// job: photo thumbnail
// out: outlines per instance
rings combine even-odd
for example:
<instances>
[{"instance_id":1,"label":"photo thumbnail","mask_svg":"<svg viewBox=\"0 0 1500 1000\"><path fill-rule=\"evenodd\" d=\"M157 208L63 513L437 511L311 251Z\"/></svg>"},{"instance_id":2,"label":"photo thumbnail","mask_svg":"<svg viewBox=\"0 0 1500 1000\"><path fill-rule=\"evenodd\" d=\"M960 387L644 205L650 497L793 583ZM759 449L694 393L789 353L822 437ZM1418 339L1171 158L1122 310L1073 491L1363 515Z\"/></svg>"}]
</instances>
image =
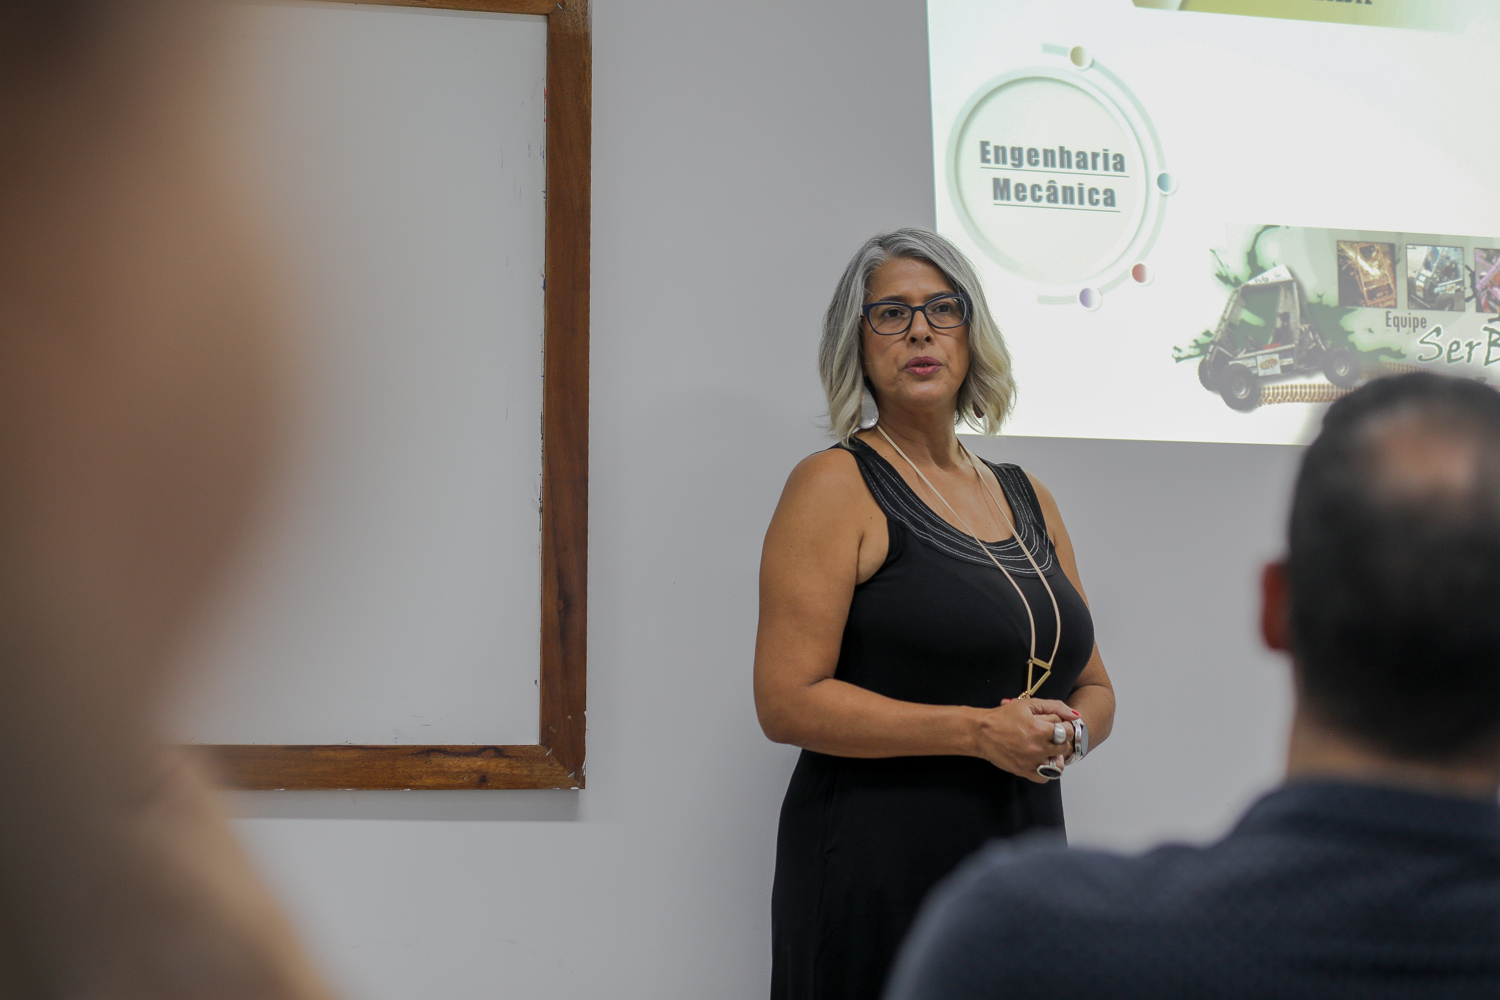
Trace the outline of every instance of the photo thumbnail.
<instances>
[{"instance_id":1,"label":"photo thumbnail","mask_svg":"<svg viewBox=\"0 0 1500 1000\"><path fill-rule=\"evenodd\" d=\"M1340 307L1393 308L1397 307L1397 291L1395 271L1395 245L1390 243L1345 241L1337 241L1339 302Z\"/></svg>"},{"instance_id":2,"label":"photo thumbnail","mask_svg":"<svg viewBox=\"0 0 1500 1000\"><path fill-rule=\"evenodd\" d=\"M1452 311L1461 312L1465 309L1464 253L1462 247L1407 244L1406 252L1407 309Z\"/></svg>"},{"instance_id":3,"label":"photo thumbnail","mask_svg":"<svg viewBox=\"0 0 1500 1000\"><path fill-rule=\"evenodd\" d=\"M1474 283L1475 298L1479 312L1493 315L1500 314L1500 249L1479 248L1475 250Z\"/></svg>"}]
</instances>

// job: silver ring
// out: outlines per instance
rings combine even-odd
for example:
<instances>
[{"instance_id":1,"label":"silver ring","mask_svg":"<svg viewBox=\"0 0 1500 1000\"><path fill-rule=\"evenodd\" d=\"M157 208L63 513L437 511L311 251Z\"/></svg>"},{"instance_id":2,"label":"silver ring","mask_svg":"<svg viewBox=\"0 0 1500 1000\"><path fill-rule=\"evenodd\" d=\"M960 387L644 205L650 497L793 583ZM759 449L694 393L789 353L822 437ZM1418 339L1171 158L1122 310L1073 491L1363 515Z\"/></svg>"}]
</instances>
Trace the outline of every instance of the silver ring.
<instances>
[{"instance_id":1,"label":"silver ring","mask_svg":"<svg viewBox=\"0 0 1500 1000\"><path fill-rule=\"evenodd\" d=\"M1059 722L1054 724L1052 736L1052 742L1055 744L1066 744L1068 737L1068 733L1067 728L1064 724Z\"/></svg>"},{"instance_id":2,"label":"silver ring","mask_svg":"<svg viewBox=\"0 0 1500 1000\"><path fill-rule=\"evenodd\" d=\"M1049 780L1056 780L1062 776L1063 769L1058 762L1061 758L1055 758L1037 766L1036 773L1040 776Z\"/></svg>"}]
</instances>

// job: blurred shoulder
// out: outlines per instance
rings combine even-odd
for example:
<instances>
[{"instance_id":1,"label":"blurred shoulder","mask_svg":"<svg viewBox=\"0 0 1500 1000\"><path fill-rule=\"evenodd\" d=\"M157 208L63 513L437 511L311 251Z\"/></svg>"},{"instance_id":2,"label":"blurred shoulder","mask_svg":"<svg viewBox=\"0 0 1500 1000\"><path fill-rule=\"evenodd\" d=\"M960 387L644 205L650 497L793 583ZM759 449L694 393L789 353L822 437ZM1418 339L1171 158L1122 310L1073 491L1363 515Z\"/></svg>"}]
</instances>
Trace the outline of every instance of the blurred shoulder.
<instances>
[{"instance_id":1,"label":"blurred shoulder","mask_svg":"<svg viewBox=\"0 0 1500 1000\"><path fill-rule=\"evenodd\" d=\"M1052 845L999 842L978 853L943 884L930 906L932 921L947 928L943 933L964 935L972 948L993 950L999 941L1033 940L1037 947L1061 925L1077 929L1092 925L1104 933L1127 917L1136 925L1159 919L1169 923L1183 913L1184 896L1192 896L1212 862L1207 849L1177 844L1160 846L1144 854L1130 855Z\"/></svg>"},{"instance_id":2,"label":"blurred shoulder","mask_svg":"<svg viewBox=\"0 0 1500 1000\"><path fill-rule=\"evenodd\" d=\"M1137 962L1154 960L1154 942L1175 941L1173 906L1155 906L1150 899L1169 900L1183 870L1196 867L1203 850L1177 844L1135 856L1038 844L998 842L974 856L932 894L905 948L894 981L893 1000L962 999L991 995L994 981L1010 982L1013 998L1051 996L1052 983L1013 980L1016 966L1032 966L1040 958L1070 967L1077 976L1101 967L1129 978Z\"/></svg>"},{"instance_id":3,"label":"blurred shoulder","mask_svg":"<svg viewBox=\"0 0 1500 1000\"><path fill-rule=\"evenodd\" d=\"M1053 915L1064 916L1071 909L1099 912L1114 900L1138 907L1142 886L1156 883L1164 876L1196 869L1204 861L1205 849L1177 844L1163 845L1141 855L1128 855L1098 850L1072 849L1056 844L998 842L980 852L953 876L949 889L956 899L973 898L1005 904L1039 895L1043 904ZM1058 893L1049 889L1066 884L1069 891Z\"/></svg>"}]
</instances>

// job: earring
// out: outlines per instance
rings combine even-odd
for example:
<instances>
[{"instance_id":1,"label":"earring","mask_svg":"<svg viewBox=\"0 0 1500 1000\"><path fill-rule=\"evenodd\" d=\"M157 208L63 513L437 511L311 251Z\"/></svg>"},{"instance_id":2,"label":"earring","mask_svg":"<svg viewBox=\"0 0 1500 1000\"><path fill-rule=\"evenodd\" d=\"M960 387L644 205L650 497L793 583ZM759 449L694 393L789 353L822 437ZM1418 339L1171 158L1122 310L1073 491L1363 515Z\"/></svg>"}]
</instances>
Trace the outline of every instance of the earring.
<instances>
[{"instance_id":1,"label":"earring","mask_svg":"<svg viewBox=\"0 0 1500 1000\"><path fill-rule=\"evenodd\" d=\"M867 385L862 390L861 415L857 430L867 430L875 426L879 418L879 413L875 398Z\"/></svg>"}]
</instances>

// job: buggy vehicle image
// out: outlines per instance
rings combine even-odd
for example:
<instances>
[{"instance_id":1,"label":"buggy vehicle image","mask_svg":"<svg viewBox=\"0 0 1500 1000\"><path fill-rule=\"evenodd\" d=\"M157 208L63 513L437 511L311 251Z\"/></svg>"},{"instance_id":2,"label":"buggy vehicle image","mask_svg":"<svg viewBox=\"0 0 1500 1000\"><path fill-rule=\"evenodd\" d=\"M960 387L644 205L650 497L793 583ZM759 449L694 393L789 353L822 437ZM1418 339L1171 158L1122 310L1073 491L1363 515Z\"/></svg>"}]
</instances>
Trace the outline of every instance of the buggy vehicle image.
<instances>
[{"instance_id":1,"label":"buggy vehicle image","mask_svg":"<svg viewBox=\"0 0 1500 1000\"><path fill-rule=\"evenodd\" d=\"M1354 352L1345 347L1329 345L1312 321L1301 289L1288 266L1280 265L1245 282L1232 294L1198 368L1200 382L1206 389L1218 393L1231 408L1242 411L1254 410L1260 403L1262 381L1320 373L1336 386L1346 389L1359 381L1362 366Z\"/></svg>"},{"instance_id":2,"label":"buggy vehicle image","mask_svg":"<svg viewBox=\"0 0 1500 1000\"><path fill-rule=\"evenodd\" d=\"M1463 311L1465 278L1461 248L1432 246L1428 247L1408 247L1409 254L1414 250L1426 250L1421 265L1408 280L1408 300L1410 308L1436 310Z\"/></svg>"}]
</instances>

